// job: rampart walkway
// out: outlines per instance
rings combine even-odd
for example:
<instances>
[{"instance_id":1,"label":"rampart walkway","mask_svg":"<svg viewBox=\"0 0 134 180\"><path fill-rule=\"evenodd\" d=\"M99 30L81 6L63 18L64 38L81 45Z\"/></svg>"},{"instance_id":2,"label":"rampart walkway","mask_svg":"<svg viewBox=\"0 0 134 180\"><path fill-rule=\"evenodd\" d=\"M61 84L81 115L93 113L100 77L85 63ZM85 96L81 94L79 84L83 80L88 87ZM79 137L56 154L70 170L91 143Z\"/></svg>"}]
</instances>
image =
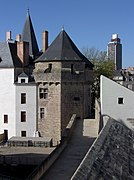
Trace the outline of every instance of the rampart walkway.
<instances>
[{"instance_id":1,"label":"rampart walkway","mask_svg":"<svg viewBox=\"0 0 134 180\"><path fill-rule=\"evenodd\" d=\"M87 119L83 120L77 120L76 125L73 132L72 137L67 146L61 155L49 170L46 174L45 173L41 179L42 180L70 180L71 177L80 163L90 147L97 136L98 128L98 123L96 120L92 119Z\"/></svg>"}]
</instances>

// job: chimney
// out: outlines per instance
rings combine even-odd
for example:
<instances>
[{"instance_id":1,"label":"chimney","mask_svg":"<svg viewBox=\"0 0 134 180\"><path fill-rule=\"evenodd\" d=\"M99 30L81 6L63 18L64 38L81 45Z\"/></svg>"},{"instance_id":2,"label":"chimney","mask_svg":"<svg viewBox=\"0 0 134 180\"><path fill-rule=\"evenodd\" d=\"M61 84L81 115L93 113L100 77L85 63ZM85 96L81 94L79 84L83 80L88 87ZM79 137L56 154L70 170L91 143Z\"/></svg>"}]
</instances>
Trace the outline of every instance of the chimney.
<instances>
[{"instance_id":1,"label":"chimney","mask_svg":"<svg viewBox=\"0 0 134 180\"><path fill-rule=\"evenodd\" d=\"M47 50L48 46L48 31L43 31L42 34L42 51L45 52Z\"/></svg>"},{"instance_id":2,"label":"chimney","mask_svg":"<svg viewBox=\"0 0 134 180\"><path fill-rule=\"evenodd\" d=\"M12 35L11 31L7 31L9 32L6 32L6 41L11 40L11 33Z\"/></svg>"},{"instance_id":3,"label":"chimney","mask_svg":"<svg viewBox=\"0 0 134 180\"><path fill-rule=\"evenodd\" d=\"M23 66L23 67L29 65L29 43L28 42L24 42L18 41L17 44L17 55L21 61Z\"/></svg>"},{"instance_id":4,"label":"chimney","mask_svg":"<svg viewBox=\"0 0 134 180\"><path fill-rule=\"evenodd\" d=\"M18 34L16 36L16 41L19 42L21 41L21 36L22 35Z\"/></svg>"}]
</instances>

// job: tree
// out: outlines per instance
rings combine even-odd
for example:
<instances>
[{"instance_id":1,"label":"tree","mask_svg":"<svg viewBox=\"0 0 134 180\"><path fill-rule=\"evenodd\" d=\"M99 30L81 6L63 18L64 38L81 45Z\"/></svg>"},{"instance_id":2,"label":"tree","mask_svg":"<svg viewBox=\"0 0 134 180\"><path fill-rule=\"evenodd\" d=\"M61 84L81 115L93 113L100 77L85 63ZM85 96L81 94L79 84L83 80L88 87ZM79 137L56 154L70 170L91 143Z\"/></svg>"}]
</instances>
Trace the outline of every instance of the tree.
<instances>
[{"instance_id":1,"label":"tree","mask_svg":"<svg viewBox=\"0 0 134 180\"><path fill-rule=\"evenodd\" d=\"M84 47L82 50L83 54L87 57L89 61L93 61L98 59L100 52L99 50L93 47L89 48L88 47Z\"/></svg>"},{"instance_id":2,"label":"tree","mask_svg":"<svg viewBox=\"0 0 134 180\"><path fill-rule=\"evenodd\" d=\"M108 59L103 59L105 60L101 59L103 60L95 61L93 62L94 66L94 82L92 90L93 95L98 98L100 97L100 76L103 75L111 79L113 78L114 66L115 68L114 63L114 62Z\"/></svg>"},{"instance_id":3,"label":"tree","mask_svg":"<svg viewBox=\"0 0 134 180\"><path fill-rule=\"evenodd\" d=\"M84 55L94 64L94 70L93 68L94 74L94 82L92 88L92 96L95 97L99 98L100 96L100 76L103 75L109 78L112 78L113 76L114 68L115 66L113 61L109 60L107 56L107 52L105 51L100 51L97 49L93 47L91 48L83 48L83 50L82 50Z\"/></svg>"}]
</instances>

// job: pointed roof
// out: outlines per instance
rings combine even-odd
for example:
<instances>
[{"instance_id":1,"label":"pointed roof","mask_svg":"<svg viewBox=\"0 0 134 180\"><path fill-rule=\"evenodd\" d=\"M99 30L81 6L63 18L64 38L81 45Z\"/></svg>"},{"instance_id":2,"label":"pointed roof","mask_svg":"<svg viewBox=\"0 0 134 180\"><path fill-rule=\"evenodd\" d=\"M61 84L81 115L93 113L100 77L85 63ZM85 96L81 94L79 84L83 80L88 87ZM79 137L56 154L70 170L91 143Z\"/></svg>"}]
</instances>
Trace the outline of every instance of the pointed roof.
<instances>
[{"instance_id":1,"label":"pointed roof","mask_svg":"<svg viewBox=\"0 0 134 180\"><path fill-rule=\"evenodd\" d=\"M24 72L21 73L21 75L20 73L18 77L23 77L27 78L29 76Z\"/></svg>"},{"instance_id":2,"label":"pointed roof","mask_svg":"<svg viewBox=\"0 0 134 180\"><path fill-rule=\"evenodd\" d=\"M63 61L65 60L70 61L68 60L75 61L84 61L93 66L91 62L81 53L71 39L65 31L63 28L62 30L46 51L46 52L41 55L36 61L36 62L51 61Z\"/></svg>"},{"instance_id":3,"label":"pointed roof","mask_svg":"<svg viewBox=\"0 0 134 180\"><path fill-rule=\"evenodd\" d=\"M22 39L20 40L24 41L29 42L29 55L33 57L34 55L34 57L38 55L39 51L39 50L36 38L33 27L31 19L29 12L29 11L28 9L27 16L24 26L22 34Z\"/></svg>"}]
</instances>

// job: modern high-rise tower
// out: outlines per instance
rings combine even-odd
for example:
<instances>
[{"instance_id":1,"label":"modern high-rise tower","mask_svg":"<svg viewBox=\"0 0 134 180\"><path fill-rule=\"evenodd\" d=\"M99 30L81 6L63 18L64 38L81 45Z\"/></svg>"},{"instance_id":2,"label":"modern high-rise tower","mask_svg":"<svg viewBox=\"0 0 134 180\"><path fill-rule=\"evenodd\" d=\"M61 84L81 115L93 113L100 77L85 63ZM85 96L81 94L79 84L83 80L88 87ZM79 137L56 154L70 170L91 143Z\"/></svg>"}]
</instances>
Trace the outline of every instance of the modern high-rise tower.
<instances>
[{"instance_id":1,"label":"modern high-rise tower","mask_svg":"<svg viewBox=\"0 0 134 180\"><path fill-rule=\"evenodd\" d=\"M111 42L108 43L108 46L107 51L108 57L109 59L114 61L115 65L115 70L119 70L122 69L122 44L120 42L120 38L118 38L118 34L113 34L112 37Z\"/></svg>"}]
</instances>

